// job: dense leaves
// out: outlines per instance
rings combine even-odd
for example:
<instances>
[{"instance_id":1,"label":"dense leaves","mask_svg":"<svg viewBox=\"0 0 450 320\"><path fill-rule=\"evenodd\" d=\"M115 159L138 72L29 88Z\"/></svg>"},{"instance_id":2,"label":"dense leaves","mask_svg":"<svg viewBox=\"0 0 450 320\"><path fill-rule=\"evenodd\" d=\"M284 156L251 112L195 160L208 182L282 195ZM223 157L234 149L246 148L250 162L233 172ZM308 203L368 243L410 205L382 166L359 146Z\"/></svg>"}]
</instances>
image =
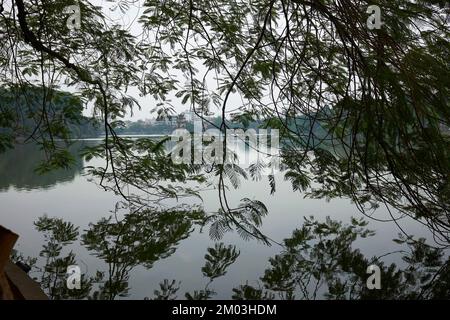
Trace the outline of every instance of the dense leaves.
<instances>
[{"instance_id":1,"label":"dense leaves","mask_svg":"<svg viewBox=\"0 0 450 320\"><path fill-rule=\"evenodd\" d=\"M225 1L145 0L135 20L137 31L107 16L103 9L83 0L79 1L82 14L81 30L69 30L60 15L71 1L35 1L11 0L2 2L0 20L0 85L5 103L0 103L0 153L22 139L37 141L46 155L46 162L36 168L42 173L73 164L73 156L58 139L68 140L67 124L80 118L80 105L90 110L96 121L102 124L105 140L100 146L85 150L86 157L104 158L105 165L89 168L89 173L98 178L100 186L118 194L134 206L159 206L162 200L197 195L197 189L180 186L185 182L204 183L205 179L198 167L173 164L157 142L146 140L131 141L118 136L115 131L127 113L141 107L137 95L151 99L152 109L160 115L173 110L173 104L186 105L206 122L206 115L220 113L222 121L214 125L224 133L230 128L225 119L230 113L245 126L257 117L265 128L279 129L283 142L281 153L285 178L291 182L294 190L319 198L350 197L364 214L370 214L381 204L398 214L412 217L427 225L441 246L448 246L450 226L450 79L449 10L445 1L382 0L376 1L326 0L322 1L288 0ZM269 289L288 299L298 295L311 299L306 282L313 279L317 285L313 298L323 284L328 287L329 295L336 298L370 297L371 293L360 287L348 287L360 280L363 268L370 261L349 247L356 236L366 235L357 221L347 228L328 220L325 224L308 221L286 244L287 253L271 259L272 266L263 278ZM246 198L233 207L227 196L228 182L236 188L245 176L239 167L208 163L217 178L220 209L210 215L211 236L216 240L234 228L245 238L255 238L269 244L268 239L258 229L268 209L260 201ZM416 255L413 261L426 267L409 272L383 266L383 275L391 282L379 294L383 297L424 297L446 297L445 285L437 290L423 269L439 267L444 262L428 257L435 252L414 242L409 244ZM132 216L119 223L104 219L85 240L100 257L107 258L108 242L94 237L97 231L119 238L119 230L135 223L143 228L143 216ZM373 30L367 27L367 7L374 3L381 8L383 27ZM136 255L149 263L171 247L163 246L150 255L147 247L136 246ZM409 287L401 287L399 278L421 271L420 293L408 282ZM111 5L111 11L121 17L131 13L133 0ZM244 286L235 293L239 296L271 296ZM126 291L126 277L118 276L119 290L106 292L109 298ZM24 112L32 120L35 129L25 129L18 116ZM258 181L262 167L257 164L250 169L250 177ZM31 92L41 104L39 110L24 99ZM204 289L191 296L206 299L212 292ZM270 177L270 192L276 195L275 178ZM56 112L52 106L56 98L64 107ZM183 229L170 240L178 241L188 230ZM311 239L320 240L316 245L306 244ZM77 93L68 97L62 89ZM301 259L290 251L301 251ZM447 284L444 271L441 283ZM42 231L52 232L45 224ZM48 249L45 254L59 254Z\"/></svg>"}]
</instances>

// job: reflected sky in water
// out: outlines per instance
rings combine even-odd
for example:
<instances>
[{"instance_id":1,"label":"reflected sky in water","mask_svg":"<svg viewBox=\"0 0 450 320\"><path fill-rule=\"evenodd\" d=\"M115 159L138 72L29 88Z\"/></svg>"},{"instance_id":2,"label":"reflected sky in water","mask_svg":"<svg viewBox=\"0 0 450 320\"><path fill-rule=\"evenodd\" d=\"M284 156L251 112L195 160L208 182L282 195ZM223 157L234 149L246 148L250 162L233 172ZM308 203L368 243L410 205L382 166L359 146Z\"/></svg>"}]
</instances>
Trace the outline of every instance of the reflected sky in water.
<instances>
[{"instance_id":1,"label":"reflected sky in water","mask_svg":"<svg viewBox=\"0 0 450 320\"><path fill-rule=\"evenodd\" d=\"M33 221L45 214L51 217L60 217L80 227L81 233L88 228L89 223L96 222L101 218L109 216L119 198L111 193L104 191L83 174L83 167L87 165L99 165L98 159L86 164L78 155L75 165L70 170L59 170L40 177L32 170L41 157L38 147L31 145L19 147L0 155L0 223L18 233L20 237L16 249L25 255L37 257L43 242L43 236L34 229ZM337 199L332 201L305 199L301 193L293 192L289 182L284 181L282 174L278 173L276 177L276 193L271 196L268 178L263 176L261 181L242 181L241 187L236 190L230 189L228 196L231 204L237 205L242 197L263 201L270 213L264 220L262 231L277 242L289 237L294 229L302 224L304 216L314 215L318 220L330 215L334 220L349 221L351 216L359 217L362 215L348 199ZM182 282L178 297L183 298L185 292L203 288L207 280L202 277L201 268L204 263L204 256L207 248L214 245L208 234L207 228L201 234L198 227L187 239L181 241L176 250L172 255L155 263L151 270L141 266L134 268L130 275L130 298L139 299L152 295L154 290L163 279L175 279ZM227 275L214 281L215 298L229 299L233 288L245 283L254 284L263 273L268 264L268 258L278 253L281 248L276 245L269 247L252 240L244 241L237 234L229 233L221 240L226 244L234 244L242 252L237 262L230 267ZM390 251L398 250L398 245L392 242L399 232L395 224L370 221L369 228L377 232L375 237L358 241L357 244L366 256L381 255ZM101 260L93 256L78 242L70 247L77 255L77 261L84 272L92 273L105 267ZM428 237L427 229L412 220L399 220L400 225L408 232L420 236ZM218 210L218 194L216 190L202 192L206 212ZM374 214L378 218L389 218L388 210L381 208ZM72 149L75 153L82 145L97 143L94 141L76 142ZM394 256L385 260L388 262L398 262Z\"/></svg>"}]
</instances>

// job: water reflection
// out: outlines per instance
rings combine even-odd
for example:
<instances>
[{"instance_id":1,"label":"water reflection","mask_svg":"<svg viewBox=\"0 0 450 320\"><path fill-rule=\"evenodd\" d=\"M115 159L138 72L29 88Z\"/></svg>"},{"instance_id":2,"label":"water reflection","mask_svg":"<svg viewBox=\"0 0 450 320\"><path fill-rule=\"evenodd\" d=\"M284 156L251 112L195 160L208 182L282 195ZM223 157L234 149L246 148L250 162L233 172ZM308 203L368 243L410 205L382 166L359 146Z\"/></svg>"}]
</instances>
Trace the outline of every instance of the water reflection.
<instances>
[{"instance_id":1,"label":"water reflection","mask_svg":"<svg viewBox=\"0 0 450 320\"><path fill-rule=\"evenodd\" d=\"M180 241L187 238L194 230L195 225L203 223L205 219L205 214L202 209L195 207L180 207L162 211L158 209L152 210L137 210L131 208L130 213L126 214L122 220L116 220L117 215L102 219L95 223L91 223L88 230L82 236L82 243L91 253L104 261L107 266L107 271L101 273L106 275L105 281L101 283L98 290L94 294L95 299L113 299L119 296L127 296L129 289L128 281L131 270L139 265L143 266L148 269L152 268L154 263L173 254Z\"/></svg>"},{"instance_id":2,"label":"water reflection","mask_svg":"<svg viewBox=\"0 0 450 320\"><path fill-rule=\"evenodd\" d=\"M84 166L82 157L76 155L85 142L78 142L67 148L73 154L75 160L72 166L65 170L61 169L49 172L45 174L41 175L35 172L36 167L38 163L45 159L43 152L38 145L32 143L23 145L17 144L14 149L9 149L0 155L0 171L1 175L0 182L0 192L6 191L11 188L28 191L35 189L49 189L60 183L71 182L78 175L82 172Z\"/></svg>"},{"instance_id":3,"label":"water reflection","mask_svg":"<svg viewBox=\"0 0 450 320\"><path fill-rule=\"evenodd\" d=\"M354 247L354 242L359 238L373 237L374 232L367 229L367 223L361 219L352 219L351 223L345 224L328 218L322 222L310 217L283 242L283 249L269 260L269 265L260 278L256 287L248 284L258 279L251 279L233 289L232 299L298 299L302 300L325 299L450 299L450 260L443 250L429 247L423 239L396 239L400 250L377 257L368 257ZM174 253L179 242L189 236L196 225L202 225L205 220L204 212L196 208L183 207L166 211L135 211L116 221L115 215L92 224L81 236L81 244L105 262L106 269L83 275L81 290L67 290L65 273L69 265L76 264L76 254L68 250L73 243L79 239L79 231L77 227L58 218L40 217L35 224L36 228L45 235L46 241L40 253L45 262L43 268L33 268L39 270L41 286L52 299L112 299L127 296L130 289L128 281L131 270L140 264L150 270L156 261L167 258ZM204 287L184 294L184 298L199 300L214 298L214 281L227 273L229 267L238 260L240 253L236 246L217 243L206 251L204 265L201 270L206 280ZM176 299L182 283L175 280L163 279L158 290L154 290L151 299ZM379 268L380 290L369 288L367 268L374 265ZM383 259L389 254L397 254L403 259L403 265L387 264Z\"/></svg>"},{"instance_id":4,"label":"water reflection","mask_svg":"<svg viewBox=\"0 0 450 320\"><path fill-rule=\"evenodd\" d=\"M194 230L196 225L202 225L205 220L205 213L201 208L194 206L181 206L167 210L136 210L136 208L127 208L122 204L118 204L113 215L90 224L88 229L80 236L79 228L74 225L59 218L40 217L35 223L36 229L44 235L45 242L39 254L43 259L44 266L37 268L38 279L43 289L51 299L113 299L127 296L129 291L128 279L133 268L139 265L151 269L155 262L166 258L173 254L180 241L187 238ZM84 275L80 289L69 289L66 284L68 266L77 265L76 254L71 249L73 244L77 242L82 238L80 242L90 253L104 261L105 270L97 270L93 276ZM119 220L119 209L127 209L130 211ZM23 259L16 256L16 260ZM28 261L37 261L28 258Z\"/></svg>"},{"instance_id":5,"label":"water reflection","mask_svg":"<svg viewBox=\"0 0 450 320\"><path fill-rule=\"evenodd\" d=\"M32 221L44 211L63 218L43 218L35 223L37 230L46 237L34 273L51 299L116 299L125 297L159 299L187 298L192 299L228 298L243 299L309 299L328 298L339 299L388 298L423 299L449 296L448 263L440 251L434 251L423 245L406 254L396 254L397 266L380 264L386 291L367 291L365 285L367 264L376 262L367 255L367 246L363 252L354 249L354 242L361 234L360 227L347 227L330 222L319 224L311 223L294 231L293 236L285 240L283 248L277 247L267 255L254 245L254 241L243 242L238 239L231 240L238 248L212 242L207 233L200 239L198 233L192 234L194 229L205 226L203 212L192 208L142 210L121 207L128 215L115 211L109 217L101 218L117 199L101 197L101 193L89 188L84 178L79 176L69 189L59 188L47 193L36 192L35 197L44 202L42 210L35 207L36 199L28 203L34 206L26 211L19 206L26 198L24 193L10 191L5 197L17 199L10 208L17 207L15 216ZM250 198L269 198L267 212L274 212L266 225L266 233L281 240L296 227L301 214L340 214L336 209L321 202L315 207L305 207L306 201L300 203L299 195L291 193L290 185L278 182L279 198L271 200L267 185L246 180L239 184L232 200L238 203L250 189ZM76 167L70 170L41 176L33 175L34 153L25 150L20 158L11 153L1 158L9 167L1 167L2 174L11 174L10 180L1 179L2 186L38 190L51 187L58 183L71 181L82 172L83 160L78 156ZM217 209L217 194L214 190L203 199L210 204L207 230L213 225L218 235L231 233L227 221L214 219L210 212ZM67 265L78 264L84 271L81 290L68 290L66 285ZM206 246L211 246L206 252L205 266L201 267L181 259L175 253L190 235L195 239L183 254L201 263ZM387 224L377 230L387 242L396 232L387 231ZM223 276L234 264L238 266L240 276L233 273L225 281ZM160 289L154 290L158 283L148 283L147 274L156 275L157 282L161 281ZM196 275L194 268L206 278L201 281L188 281ZM27 168L37 181L21 182L30 178L20 168ZM161 266L155 267L155 262L177 257ZM385 247L378 242L370 245L383 252ZM410 249L414 243L402 243L401 250ZM217 241L222 238L210 231L210 236ZM158 267L171 271L158 275ZM30 252L37 252L35 241L27 241L34 246ZM95 257L89 260L82 254L86 252ZM266 270L257 269L254 265L268 266ZM351 211L351 207L341 206L341 211ZM73 154L77 154L78 145L73 145ZM48 210L50 204L55 204L53 211ZM248 261L246 265L237 264L244 260ZM17 162L21 160L27 162L28 166ZM26 240L27 232L20 231ZM252 214L252 210L246 210L244 214ZM67 224L66 219L77 224ZM341 213L338 219L346 219ZM33 152L40 153L36 146ZM17 226L25 225L22 220ZM291 211L293 219L287 216ZM268 255L273 257L267 262Z\"/></svg>"}]
</instances>

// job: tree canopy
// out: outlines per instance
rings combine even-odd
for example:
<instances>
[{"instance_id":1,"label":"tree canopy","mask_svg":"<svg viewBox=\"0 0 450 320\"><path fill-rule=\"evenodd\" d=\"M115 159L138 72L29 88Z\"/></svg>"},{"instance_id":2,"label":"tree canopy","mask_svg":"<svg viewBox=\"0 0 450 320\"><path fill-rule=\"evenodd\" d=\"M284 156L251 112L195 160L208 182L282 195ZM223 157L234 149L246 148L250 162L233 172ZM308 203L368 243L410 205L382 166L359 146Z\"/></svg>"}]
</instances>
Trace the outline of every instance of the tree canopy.
<instances>
[{"instance_id":1,"label":"tree canopy","mask_svg":"<svg viewBox=\"0 0 450 320\"><path fill-rule=\"evenodd\" d=\"M289 0L221 1L173 0L115 1L111 9L117 17L136 17L131 27L111 18L93 1L79 0L81 28L68 28L68 15L64 13L66 7L74 4L71 0L49 1L2 0L0 7L0 84L4 90L24 90L32 84L44 89L41 117L30 136L39 141L49 160L50 168L67 165L71 157L54 137L64 136L64 128L55 124L56 119L46 116L51 112L47 103L58 88L73 92L100 122L106 135L103 145L86 152L106 159L106 167L91 170L109 187L126 198L122 188L128 184L174 196L180 191L154 187L154 181L168 179L205 181L197 178L198 168L183 165L170 174L170 161L150 142L123 140L115 132L125 114L142 107L131 91L135 90L155 103L149 109L165 109L171 112L173 104L185 104L200 117L215 113L223 117L222 123L216 125L223 133L227 132L226 116L238 111L240 118L262 121L265 128L279 129L283 142L281 154L285 178L291 181L294 189L304 191L314 197L350 197L364 214L370 215L377 206L382 205L419 220L435 232L437 242L447 246L450 239L450 136L449 8L446 1L398 0L359 1L341 0ZM254 229L261 218L251 215L250 227L245 224L248 203L232 209L227 202L225 179L232 177L229 166L217 164L212 172L217 175L221 215L250 233L262 238ZM380 6L382 23L379 29L368 28L368 5ZM11 131L0 131L0 150L11 146ZM1 111L0 126L15 128L7 113ZM319 124L326 132L317 137L314 129ZM264 214L264 207L255 202L251 206ZM296 119L300 117L309 118L300 127ZM149 152L144 155L138 152L144 147Z\"/></svg>"}]
</instances>

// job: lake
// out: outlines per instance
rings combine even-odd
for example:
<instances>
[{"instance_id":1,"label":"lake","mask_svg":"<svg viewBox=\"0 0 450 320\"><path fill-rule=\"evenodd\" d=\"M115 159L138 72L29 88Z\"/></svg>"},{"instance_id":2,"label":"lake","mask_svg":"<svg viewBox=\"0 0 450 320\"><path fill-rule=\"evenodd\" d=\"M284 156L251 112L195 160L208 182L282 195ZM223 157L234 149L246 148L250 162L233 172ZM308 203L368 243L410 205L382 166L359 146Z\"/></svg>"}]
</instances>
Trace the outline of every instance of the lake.
<instances>
[{"instance_id":1,"label":"lake","mask_svg":"<svg viewBox=\"0 0 450 320\"><path fill-rule=\"evenodd\" d=\"M39 149L33 145L20 146L0 155L0 224L21 235L15 248L25 256L37 257L44 241L43 235L35 230L33 222L45 214L51 217L59 217L80 227L80 231L86 230L89 224L110 215L116 204L121 198L103 190L86 176L83 168L87 165L101 165L98 159L87 162L79 156L74 166L68 170L62 170L39 176L33 170L41 157ZM337 199L329 201L304 198L302 193L293 191L289 182L284 181L282 172L275 175L276 185L276 194L271 196L267 177L263 177L262 181L243 180L239 189L229 191L230 202L236 203L243 198L257 199L264 202L270 212L263 222L262 232L278 242L290 236L295 227L300 227L305 216L313 216L320 220L328 216L336 220L347 222L352 217L363 216L348 199ZM165 279L181 281L177 298L184 298L184 293L202 289L208 281L202 275L201 269L204 263L204 256L208 247L214 246L207 229L201 232L199 227L186 238L178 243L174 252L154 263L153 267L149 269L139 265L130 272L129 285L131 289L128 296L121 298L136 299L152 298L154 289L159 288L159 283ZM218 293L214 298L227 299L231 297L233 288L246 283L255 285L267 266L269 258L280 252L282 248L277 245L267 246L253 240L245 241L235 233L227 233L221 241L227 244L234 244L241 253L236 263L230 266L226 275L216 280L211 287ZM370 221L369 228L376 231L376 235L372 238L356 241L357 245L366 256L379 256L400 248L392 241L400 231L394 223ZM77 264L81 266L82 272L92 274L97 270L106 270L105 262L92 255L79 241L68 247L76 253ZM416 236L430 237L427 229L415 221L406 218L399 221L403 229ZM216 211L219 206L217 190L202 191L205 211ZM389 219L389 212L381 206L374 215L379 219ZM83 145L98 143L95 141L79 141L71 148L75 151ZM394 255L385 258L387 262L398 262L398 257ZM33 270L31 275L39 277L39 270Z\"/></svg>"}]
</instances>

